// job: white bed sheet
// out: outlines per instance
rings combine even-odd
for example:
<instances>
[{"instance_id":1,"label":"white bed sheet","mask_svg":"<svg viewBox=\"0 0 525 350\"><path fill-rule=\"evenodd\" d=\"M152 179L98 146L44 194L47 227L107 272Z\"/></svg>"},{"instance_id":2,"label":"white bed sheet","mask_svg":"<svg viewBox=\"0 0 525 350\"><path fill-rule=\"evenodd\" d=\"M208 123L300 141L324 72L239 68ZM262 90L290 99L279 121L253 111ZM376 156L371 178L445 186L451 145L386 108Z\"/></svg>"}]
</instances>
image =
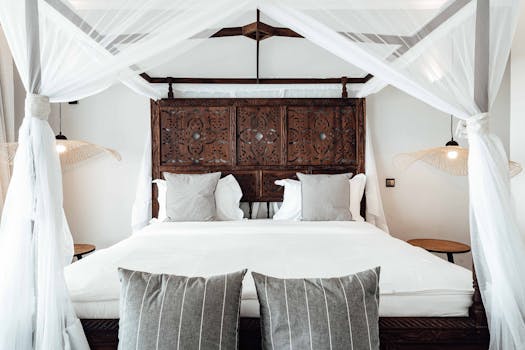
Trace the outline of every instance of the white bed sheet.
<instances>
[{"instance_id":1,"label":"white bed sheet","mask_svg":"<svg viewBox=\"0 0 525 350\"><path fill-rule=\"evenodd\" d=\"M109 248L100 250L65 268L66 283L79 318L118 318L118 304L120 285L117 271L118 267L157 273L167 273L194 276L207 276L240 270L244 268L277 277L327 277L342 276L381 265L380 288L380 316L467 316L473 292L471 272L397 239L367 223L359 222L302 222L262 220L245 220L233 222L214 222L160 223L153 224L127 239ZM255 317L259 316L257 299L253 280L248 272L243 283L241 317Z\"/></svg>"}]
</instances>

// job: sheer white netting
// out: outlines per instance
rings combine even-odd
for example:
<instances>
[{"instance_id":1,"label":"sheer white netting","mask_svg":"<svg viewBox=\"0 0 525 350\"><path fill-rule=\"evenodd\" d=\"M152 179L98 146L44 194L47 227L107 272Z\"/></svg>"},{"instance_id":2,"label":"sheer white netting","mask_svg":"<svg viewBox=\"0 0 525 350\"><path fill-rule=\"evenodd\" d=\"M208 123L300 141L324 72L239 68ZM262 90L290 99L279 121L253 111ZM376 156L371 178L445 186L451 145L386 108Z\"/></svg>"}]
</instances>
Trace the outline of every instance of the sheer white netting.
<instances>
[{"instance_id":1,"label":"sheer white netting","mask_svg":"<svg viewBox=\"0 0 525 350\"><path fill-rule=\"evenodd\" d=\"M28 95L25 119L19 133L19 147L15 158L13 175L3 211L0 235L0 256L2 267L0 281L0 349L33 349L59 349L84 349L88 348L79 320L75 317L63 278L63 266L71 261L72 251L71 237L62 210L62 191L60 165L56 151L54 135L47 121L50 100L54 102L77 100L101 91L120 80L135 90L154 98L159 96L158 91L137 76L140 64L147 68L151 64L165 61L171 54L165 50L180 43L181 50L192 46L186 39L245 8L247 3L234 0L206 1L193 2L168 0L138 1L74 2L55 0L25 0L21 1L1 0L0 5L0 20Z\"/></svg>"},{"instance_id":2,"label":"sheer white netting","mask_svg":"<svg viewBox=\"0 0 525 350\"><path fill-rule=\"evenodd\" d=\"M283 0L262 2L261 9L270 16L333 53L376 76L361 89L360 96L365 96L378 90L386 84L391 84L408 93L447 113L468 121L470 198L471 214L471 237L474 259L481 290L488 316L491 335L491 349L520 349L525 347L525 248L524 237L517 227L515 212L511 205L508 166L508 161L499 140L491 134L486 126L486 120L502 79L516 25L520 0L502 0L410 2L404 1L378 2L346 1L346 7L329 2Z\"/></svg>"},{"instance_id":3,"label":"sheer white netting","mask_svg":"<svg viewBox=\"0 0 525 350\"><path fill-rule=\"evenodd\" d=\"M54 147L54 138L42 109L35 109L36 105L46 105L44 95L54 102L80 99L103 90L119 80L139 92L155 98L160 96L157 90L140 79L137 74L166 61L202 40L191 38L207 29L219 27L229 17L259 7L265 14L334 54L375 76L357 92L358 96L366 96L390 84L449 114L468 121L470 194L471 198L471 235L474 259L491 330L491 349L520 349L525 347L525 264L523 235L519 232L511 203L506 155L499 142L486 128L486 118L500 85L517 20L519 0L341 0L325 1L303 0L261 0L257 2L233 0L151 0L74 1L58 0L0 0L0 19L26 90L37 96L29 97L25 120L21 128L13 176L5 206L0 234L1 285L10 287L0 289L0 346L9 349L31 349L34 330L36 348L45 349L87 347L78 320L74 317L63 280L62 267L69 258L65 251L71 239L63 216L59 163Z\"/></svg>"}]
</instances>

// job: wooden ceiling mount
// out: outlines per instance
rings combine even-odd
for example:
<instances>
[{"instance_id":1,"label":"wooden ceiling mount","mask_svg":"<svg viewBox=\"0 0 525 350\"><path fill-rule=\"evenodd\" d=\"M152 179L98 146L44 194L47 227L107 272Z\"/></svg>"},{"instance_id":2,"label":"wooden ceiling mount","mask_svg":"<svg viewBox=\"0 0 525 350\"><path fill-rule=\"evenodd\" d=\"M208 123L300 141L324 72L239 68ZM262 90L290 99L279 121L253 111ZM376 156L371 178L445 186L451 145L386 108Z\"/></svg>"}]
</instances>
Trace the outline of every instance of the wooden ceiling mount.
<instances>
[{"instance_id":1,"label":"wooden ceiling mount","mask_svg":"<svg viewBox=\"0 0 525 350\"><path fill-rule=\"evenodd\" d=\"M303 38L301 35L288 28L274 27L260 21L260 11L257 9L256 18L256 22L251 23L241 27L234 27L222 28L209 38L220 37L244 36L256 41L256 74L255 78L190 78L158 77L151 77L145 72L139 75L145 80L150 83L159 83L168 84L168 99L174 98L173 88L173 84L278 84L341 84L342 88L341 98L348 98L347 84L363 84L369 81L373 77L370 73L363 77L319 78L260 78L259 71L260 41L267 39L274 36L287 37Z\"/></svg>"},{"instance_id":2,"label":"wooden ceiling mount","mask_svg":"<svg viewBox=\"0 0 525 350\"><path fill-rule=\"evenodd\" d=\"M287 37L303 38L302 36L289 28L275 27L272 26L260 21L259 18L259 13L258 13L256 22L251 23L240 27L233 27L223 28L218 31L211 36L211 38L218 37L240 36L244 36L257 41L261 41L269 38L274 36Z\"/></svg>"}]
</instances>

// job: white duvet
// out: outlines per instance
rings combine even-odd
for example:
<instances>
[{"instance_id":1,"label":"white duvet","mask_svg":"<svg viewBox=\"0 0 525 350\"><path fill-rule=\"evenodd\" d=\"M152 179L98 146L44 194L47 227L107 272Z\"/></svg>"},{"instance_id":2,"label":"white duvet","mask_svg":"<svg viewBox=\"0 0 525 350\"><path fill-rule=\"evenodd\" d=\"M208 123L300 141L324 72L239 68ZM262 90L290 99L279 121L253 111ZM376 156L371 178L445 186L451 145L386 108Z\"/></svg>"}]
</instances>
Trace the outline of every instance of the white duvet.
<instances>
[{"instance_id":1,"label":"white duvet","mask_svg":"<svg viewBox=\"0 0 525 350\"><path fill-rule=\"evenodd\" d=\"M109 248L100 250L66 268L64 275L79 318L118 318L118 303L120 287L117 267L151 272L195 276L207 276L240 270L244 268L277 277L327 277L342 276L381 265L380 286L380 316L462 316L467 315L473 293L471 272L393 237L367 223L359 222L302 222L259 220L245 220L232 222L164 223L152 224L133 236ZM241 315L245 317L258 317L258 306L255 289L250 273L244 279Z\"/></svg>"}]
</instances>

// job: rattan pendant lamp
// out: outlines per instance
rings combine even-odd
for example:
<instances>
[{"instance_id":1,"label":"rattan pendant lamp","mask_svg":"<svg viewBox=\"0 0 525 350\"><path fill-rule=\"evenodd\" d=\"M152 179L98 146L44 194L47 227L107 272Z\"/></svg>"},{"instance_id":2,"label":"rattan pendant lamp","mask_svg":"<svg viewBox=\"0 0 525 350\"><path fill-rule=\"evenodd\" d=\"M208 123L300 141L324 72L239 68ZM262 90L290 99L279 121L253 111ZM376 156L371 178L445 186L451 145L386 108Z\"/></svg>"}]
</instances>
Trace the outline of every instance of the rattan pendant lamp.
<instances>
[{"instance_id":1,"label":"rattan pendant lamp","mask_svg":"<svg viewBox=\"0 0 525 350\"><path fill-rule=\"evenodd\" d=\"M56 136L56 149L61 161L62 171L66 171L75 167L79 164L87 160L98 156L109 155L119 161L121 160L121 156L117 151L84 141L78 140L69 140L62 132L62 105L59 103L59 132ZM18 143L6 143L2 145L7 148L9 164L12 164L17 149Z\"/></svg>"},{"instance_id":2,"label":"rattan pendant lamp","mask_svg":"<svg viewBox=\"0 0 525 350\"><path fill-rule=\"evenodd\" d=\"M445 146L432 148L409 153L404 153L396 155L393 160L396 167L400 169L406 169L414 163L418 161L424 162L443 171L456 176L464 176L468 175L468 148L461 147L454 139L453 134L453 116L451 116L450 123L451 140L447 142ZM509 172L511 177L518 175L522 170L521 164L509 160Z\"/></svg>"}]
</instances>

